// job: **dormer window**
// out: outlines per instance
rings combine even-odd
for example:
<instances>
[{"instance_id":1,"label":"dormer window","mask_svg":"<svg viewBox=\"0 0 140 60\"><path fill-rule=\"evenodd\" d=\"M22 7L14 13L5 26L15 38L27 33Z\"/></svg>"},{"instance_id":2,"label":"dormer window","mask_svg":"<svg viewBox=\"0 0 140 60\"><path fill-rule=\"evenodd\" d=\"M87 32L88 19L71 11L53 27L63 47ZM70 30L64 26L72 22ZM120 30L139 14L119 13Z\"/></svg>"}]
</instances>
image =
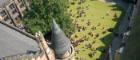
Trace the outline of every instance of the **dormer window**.
<instances>
[{"instance_id":1,"label":"dormer window","mask_svg":"<svg viewBox=\"0 0 140 60\"><path fill-rule=\"evenodd\" d=\"M14 4L12 4L8 7L11 9L13 9L14 8Z\"/></svg>"},{"instance_id":2,"label":"dormer window","mask_svg":"<svg viewBox=\"0 0 140 60\"><path fill-rule=\"evenodd\" d=\"M0 12L0 14L2 17L6 15L6 12L4 10Z\"/></svg>"},{"instance_id":3,"label":"dormer window","mask_svg":"<svg viewBox=\"0 0 140 60\"><path fill-rule=\"evenodd\" d=\"M10 20L9 19L9 17L7 15L4 19L4 21Z\"/></svg>"},{"instance_id":4,"label":"dormer window","mask_svg":"<svg viewBox=\"0 0 140 60\"><path fill-rule=\"evenodd\" d=\"M12 12L12 14L15 14L17 11L15 8Z\"/></svg>"}]
</instances>

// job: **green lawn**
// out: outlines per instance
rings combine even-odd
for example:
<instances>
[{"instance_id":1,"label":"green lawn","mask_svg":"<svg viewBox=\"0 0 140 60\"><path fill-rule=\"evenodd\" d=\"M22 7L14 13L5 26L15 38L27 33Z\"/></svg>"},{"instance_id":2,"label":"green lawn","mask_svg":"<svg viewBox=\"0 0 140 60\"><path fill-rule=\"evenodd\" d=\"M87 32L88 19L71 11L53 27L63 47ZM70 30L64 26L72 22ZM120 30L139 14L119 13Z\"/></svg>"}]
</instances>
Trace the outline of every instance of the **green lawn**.
<instances>
[{"instance_id":1,"label":"green lawn","mask_svg":"<svg viewBox=\"0 0 140 60\"><path fill-rule=\"evenodd\" d=\"M99 1L97 1L85 0L85 2L80 4L81 3L77 3L81 0L74 0L73 2L69 2L71 3L69 7L67 12L71 15L71 19L73 20L73 24L75 24L75 28L77 28L76 32L71 36L71 39L74 41L78 40L83 37L84 42L81 42L80 45L76 46L75 49L80 51L78 52L80 53L76 53L76 60L79 60L80 58L88 60L97 60L95 59L100 58L103 53L101 52L101 48L104 48L110 44L113 38L112 33L107 31L107 29L112 28L114 28L116 26L117 20L120 16L122 12L119 7L111 5L111 4L106 3ZM80 16L77 12L79 11L77 10L82 11L83 11L83 13L79 12L80 13L84 15L80 17L78 16ZM92 57L89 56L89 53L95 53L94 54L94 55L92 54ZM87 45L90 45L91 48L88 48ZM85 30L82 29L84 26ZM81 28L78 28L79 27Z\"/></svg>"}]
</instances>

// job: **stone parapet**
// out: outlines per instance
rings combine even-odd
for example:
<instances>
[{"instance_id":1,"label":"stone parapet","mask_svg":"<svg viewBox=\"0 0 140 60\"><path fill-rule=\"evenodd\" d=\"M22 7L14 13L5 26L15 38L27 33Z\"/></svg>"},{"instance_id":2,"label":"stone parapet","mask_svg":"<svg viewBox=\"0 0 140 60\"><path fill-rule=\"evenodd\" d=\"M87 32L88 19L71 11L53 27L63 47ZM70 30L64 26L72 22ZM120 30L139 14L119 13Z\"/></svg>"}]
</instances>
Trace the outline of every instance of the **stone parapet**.
<instances>
[{"instance_id":1,"label":"stone parapet","mask_svg":"<svg viewBox=\"0 0 140 60\"><path fill-rule=\"evenodd\" d=\"M71 52L69 56L59 59L55 59L58 60L75 60L74 55L75 51L73 46L71 46Z\"/></svg>"}]
</instances>

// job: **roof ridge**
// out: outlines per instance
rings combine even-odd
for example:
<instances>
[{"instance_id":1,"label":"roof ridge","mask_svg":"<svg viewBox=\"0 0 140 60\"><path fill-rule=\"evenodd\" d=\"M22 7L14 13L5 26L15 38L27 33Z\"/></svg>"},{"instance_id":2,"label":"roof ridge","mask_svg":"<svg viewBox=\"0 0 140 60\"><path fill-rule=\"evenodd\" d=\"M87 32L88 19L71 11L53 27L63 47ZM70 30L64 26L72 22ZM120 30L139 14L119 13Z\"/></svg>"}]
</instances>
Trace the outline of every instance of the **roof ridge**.
<instances>
[{"instance_id":1,"label":"roof ridge","mask_svg":"<svg viewBox=\"0 0 140 60\"><path fill-rule=\"evenodd\" d=\"M21 30L16 27L10 25L2 21L0 21L0 23L14 30L15 30L20 33L28 37L34 39L32 40L36 40L36 37L33 35L28 33Z\"/></svg>"}]
</instances>

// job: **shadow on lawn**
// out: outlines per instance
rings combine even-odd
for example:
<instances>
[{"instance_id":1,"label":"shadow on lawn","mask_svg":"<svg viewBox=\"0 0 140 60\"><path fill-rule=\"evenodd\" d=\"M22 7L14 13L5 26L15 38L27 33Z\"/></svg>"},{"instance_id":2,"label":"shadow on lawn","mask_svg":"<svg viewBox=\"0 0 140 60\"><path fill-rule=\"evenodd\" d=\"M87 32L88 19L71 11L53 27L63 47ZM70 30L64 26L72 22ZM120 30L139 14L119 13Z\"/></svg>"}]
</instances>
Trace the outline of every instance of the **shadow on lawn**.
<instances>
[{"instance_id":1,"label":"shadow on lawn","mask_svg":"<svg viewBox=\"0 0 140 60\"><path fill-rule=\"evenodd\" d=\"M118 15L115 13L112 20L116 22L120 22L117 20L121 20L124 15L123 13L125 13L124 9L119 6L115 5L114 5L109 6L112 7L112 11L121 11L122 14L121 14L119 18Z\"/></svg>"},{"instance_id":2,"label":"shadow on lawn","mask_svg":"<svg viewBox=\"0 0 140 60\"><path fill-rule=\"evenodd\" d=\"M100 60L108 60L109 57L106 55L108 55L108 51L109 47L111 44L113 39L116 35L118 31L120 23L123 17L125 12L124 11L123 9L116 5L111 5L113 6L109 6L113 8L112 10L115 11L121 11L121 15L118 17L113 19L113 21L117 22L117 23L113 29L113 31L110 31L111 33L107 35L100 39L105 45L105 47L99 47L98 50L99 50L103 53L100 57Z\"/></svg>"}]
</instances>

